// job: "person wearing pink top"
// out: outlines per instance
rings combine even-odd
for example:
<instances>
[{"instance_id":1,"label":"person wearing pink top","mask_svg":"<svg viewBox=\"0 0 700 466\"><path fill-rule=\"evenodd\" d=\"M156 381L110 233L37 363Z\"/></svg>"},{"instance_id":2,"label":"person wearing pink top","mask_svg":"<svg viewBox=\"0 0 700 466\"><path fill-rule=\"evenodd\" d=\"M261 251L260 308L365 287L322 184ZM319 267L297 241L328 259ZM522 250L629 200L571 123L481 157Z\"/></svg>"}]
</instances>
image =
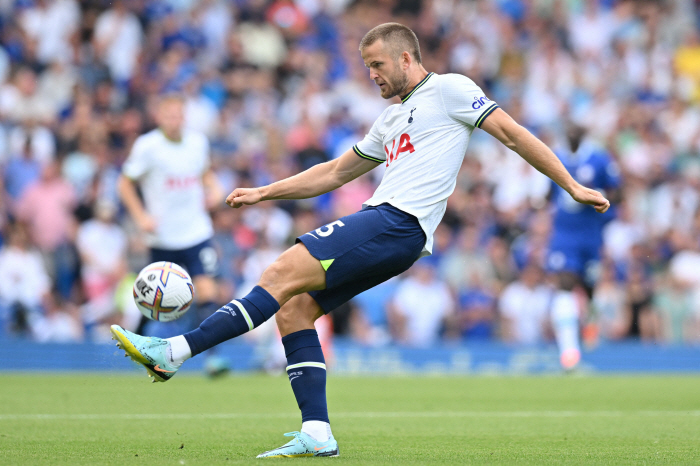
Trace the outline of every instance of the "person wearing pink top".
<instances>
[{"instance_id":1,"label":"person wearing pink top","mask_svg":"<svg viewBox=\"0 0 700 466\"><path fill-rule=\"evenodd\" d=\"M73 187L60 176L58 164L52 162L45 166L42 172L40 180L27 189L18 200L15 213L17 218L27 224L31 238L41 251L48 263L50 274L54 276L57 290L64 297L69 297L75 279L76 255L72 241L75 229L75 222L73 211L77 205L77 199Z\"/></svg>"}]
</instances>

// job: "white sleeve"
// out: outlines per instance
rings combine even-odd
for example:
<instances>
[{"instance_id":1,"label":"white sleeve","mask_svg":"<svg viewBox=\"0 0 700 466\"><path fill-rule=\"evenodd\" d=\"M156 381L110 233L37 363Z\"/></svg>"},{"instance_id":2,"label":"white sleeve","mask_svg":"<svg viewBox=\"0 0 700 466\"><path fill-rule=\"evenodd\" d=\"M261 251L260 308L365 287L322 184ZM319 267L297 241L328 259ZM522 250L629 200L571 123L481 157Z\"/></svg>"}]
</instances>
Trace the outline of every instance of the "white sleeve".
<instances>
[{"instance_id":1,"label":"white sleeve","mask_svg":"<svg viewBox=\"0 0 700 466\"><path fill-rule=\"evenodd\" d=\"M383 117L379 117L375 122L369 132L362 141L353 146L353 149L356 154L361 157L378 163L382 163L386 161L386 153L384 152L383 141L378 129L378 123Z\"/></svg>"},{"instance_id":2,"label":"white sleeve","mask_svg":"<svg viewBox=\"0 0 700 466\"><path fill-rule=\"evenodd\" d=\"M128 178L134 180L138 180L148 172L150 168L151 158L148 153L146 141L142 137L138 137L134 143L127 159L122 166L122 173Z\"/></svg>"},{"instance_id":3,"label":"white sleeve","mask_svg":"<svg viewBox=\"0 0 700 466\"><path fill-rule=\"evenodd\" d=\"M499 300L499 308L502 315L511 319L516 317L518 313L518 309L517 304L522 297L519 297L517 292L514 288L514 284L509 284L504 290Z\"/></svg>"},{"instance_id":4,"label":"white sleeve","mask_svg":"<svg viewBox=\"0 0 700 466\"><path fill-rule=\"evenodd\" d=\"M488 115L489 115L498 108L497 104L486 97L482 89L478 86L470 79L462 75L456 74L441 75L440 86L440 91L445 109L448 116L458 121L471 126L479 128Z\"/></svg>"}]
</instances>

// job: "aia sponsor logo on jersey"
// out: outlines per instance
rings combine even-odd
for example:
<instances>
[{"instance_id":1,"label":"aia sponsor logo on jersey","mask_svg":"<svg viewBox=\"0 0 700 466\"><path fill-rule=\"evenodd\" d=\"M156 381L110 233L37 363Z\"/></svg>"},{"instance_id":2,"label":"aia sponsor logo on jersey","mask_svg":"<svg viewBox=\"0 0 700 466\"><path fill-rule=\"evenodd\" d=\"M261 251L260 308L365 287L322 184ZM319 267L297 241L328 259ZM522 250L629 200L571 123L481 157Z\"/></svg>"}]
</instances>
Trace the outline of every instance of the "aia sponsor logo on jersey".
<instances>
[{"instance_id":1,"label":"aia sponsor logo on jersey","mask_svg":"<svg viewBox=\"0 0 700 466\"><path fill-rule=\"evenodd\" d=\"M189 188L195 185L199 182L200 178L196 176L188 176L184 177L169 177L166 182L167 189L182 189Z\"/></svg>"},{"instance_id":2,"label":"aia sponsor logo on jersey","mask_svg":"<svg viewBox=\"0 0 700 466\"><path fill-rule=\"evenodd\" d=\"M415 151L414 147L410 141L410 137L407 133L403 133L399 138L399 143L395 153L394 151L396 144L396 138L392 142L391 152L386 144L384 148L386 153L386 166L388 167L390 163L398 159L400 154L405 152L412 153Z\"/></svg>"}]
</instances>

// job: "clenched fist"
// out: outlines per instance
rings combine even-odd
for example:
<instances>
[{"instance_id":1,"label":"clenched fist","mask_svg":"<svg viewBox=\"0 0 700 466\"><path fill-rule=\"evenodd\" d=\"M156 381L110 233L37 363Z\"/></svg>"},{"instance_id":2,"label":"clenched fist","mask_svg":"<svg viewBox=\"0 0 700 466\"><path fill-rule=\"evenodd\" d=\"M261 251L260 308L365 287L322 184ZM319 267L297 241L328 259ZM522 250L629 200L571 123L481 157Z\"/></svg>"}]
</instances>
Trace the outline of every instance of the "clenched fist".
<instances>
[{"instance_id":1,"label":"clenched fist","mask_svg":"<svg viewBox=\"0 0 700 466\"><path fill-rule=\"evenodd\" d=\"M592 189L580 185L570 193L573 199L580 203L591 205L594 207L597 212L602 213L606 212L610 206L610 202L600 193Z\"/></svg>"},{"instance_id":2,"label":"clenched fist","mask_svg":"<svg viewBox=\"0 0 700 466\"><path fill-rule=\"evenodd\" d=\"M239 208L244 205L254 205L262 200L262 196L260 188L236 188L226 199L226 204L233 208Z\"/></svg>"}]
</instances>

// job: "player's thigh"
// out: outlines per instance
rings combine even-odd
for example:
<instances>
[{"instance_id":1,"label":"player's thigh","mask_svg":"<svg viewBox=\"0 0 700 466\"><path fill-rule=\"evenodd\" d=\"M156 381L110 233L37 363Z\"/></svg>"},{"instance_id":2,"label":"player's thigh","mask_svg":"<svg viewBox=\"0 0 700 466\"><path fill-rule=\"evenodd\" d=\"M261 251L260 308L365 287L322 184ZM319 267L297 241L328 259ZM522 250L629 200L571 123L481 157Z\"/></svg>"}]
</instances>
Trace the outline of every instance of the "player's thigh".
<instances>
[{"instance_id":1,"label":"player's thigh","mask_svg":"<svg viewBox=\"0 0 700 466\"><path fill-rule=\"evenodd\" d=\"M305 245L301 243L297 243L280 255L278 259L264 271L258 284L272 295L282 306L294 296L310 291L323 289L326 285L326 273L320 262L310 254Z\"/></svg>"},{"instance_id":2,"label":"player's thigh","mask_svg":"<svg viewBox=\"0 0 700 466\"><path fill-rule=\"evenodd\" d=\"M364 229L363 220L356 227L352 248L334 250L333 260L326 260L326 289L309 292L326 314L358 294L406 271L419 258L426 241L425 234L416 218L393 208L380 206L379 232L374 226L371 230ZM345 221L347 230L351 230L356 219L352 216ZM313 244L316 240L310 240L302 236L304 240Z\"/></svg>"},{"instance_id":3,"label":"player's thigh","mask_svg":"<svg viewBox=\"0 0 700 466\"><path fill-rule=\"evenodd\" d=\"M324 314L318 303L307 293L303 293L293 297L286 303L281 308L275 316L276 321L281 337L301 330L310 329L314 329L314 322Z\"/></svg>"}]
</instances>

